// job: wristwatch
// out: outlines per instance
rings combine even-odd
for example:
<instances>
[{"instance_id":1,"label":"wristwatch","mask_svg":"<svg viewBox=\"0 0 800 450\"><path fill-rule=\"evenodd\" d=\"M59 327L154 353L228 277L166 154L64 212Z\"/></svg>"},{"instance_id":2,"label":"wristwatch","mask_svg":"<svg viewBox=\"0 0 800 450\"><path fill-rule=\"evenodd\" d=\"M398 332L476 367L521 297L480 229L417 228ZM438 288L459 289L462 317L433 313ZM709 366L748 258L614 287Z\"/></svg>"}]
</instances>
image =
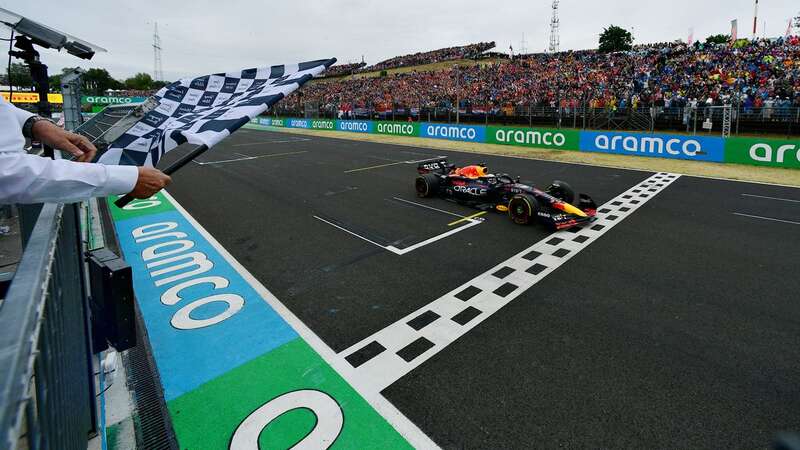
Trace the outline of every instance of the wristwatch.
<instances>
[{"instance_id":1,"label":"wristwatch","mask_svg":"<svg viewBox=\"0 0 800 450\"><path fill-rule=\"evenodd\" d=\"M53 123L51 120L37 115L34 115L27 119L23 125L22 129L22 133L25 138L33 139L32 131L35 123L44 120Z\"/></svg>"}]
</instances>

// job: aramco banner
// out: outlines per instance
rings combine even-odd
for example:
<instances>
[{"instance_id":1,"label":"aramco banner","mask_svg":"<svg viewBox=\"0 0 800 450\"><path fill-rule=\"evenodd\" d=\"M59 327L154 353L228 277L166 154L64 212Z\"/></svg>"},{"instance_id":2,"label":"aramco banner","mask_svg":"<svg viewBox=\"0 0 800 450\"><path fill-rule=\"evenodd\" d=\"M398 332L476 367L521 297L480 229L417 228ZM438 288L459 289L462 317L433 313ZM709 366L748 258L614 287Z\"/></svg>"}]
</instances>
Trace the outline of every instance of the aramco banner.
<instances>
[{"instance_id":1,"label":"aramco banner","mask_svg":"<svg viewBox=\"0 0 800 450\"><path fill-rule=\"evenodd\" d=\"M127 96L81 96L81 104L106 105L119 104L140 103L146 100L146 97L140 96L135 96L131 97Z\"/></svg>"},{"instance_id":2,"label":"aramco banner","mask_svg":"<svg viewBox=\"0 0 800 450\"><path fill-rule=\"evenodd\" d=\"M711 162L720 162L800 169L800 139L788 140L761 138L724 138L719 137L603 131L577 131L579 130L428 123L391 121L374 121L274 118L261 117L250 122L264 126L317 129L439 139L547 149L590 152Z\"/></svg>"}]
</instances>

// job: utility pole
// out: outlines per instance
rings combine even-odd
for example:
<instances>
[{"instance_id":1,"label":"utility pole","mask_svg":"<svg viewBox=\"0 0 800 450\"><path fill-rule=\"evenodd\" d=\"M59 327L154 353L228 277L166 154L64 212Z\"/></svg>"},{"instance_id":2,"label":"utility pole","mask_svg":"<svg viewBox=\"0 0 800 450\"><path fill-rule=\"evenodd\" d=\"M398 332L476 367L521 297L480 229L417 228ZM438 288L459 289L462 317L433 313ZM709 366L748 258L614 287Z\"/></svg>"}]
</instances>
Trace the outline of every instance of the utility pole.
<instances>
[{"instance_id":1,"label":"utility pole","mask_svg":"<svg viewBox=\"0 0 800 450\"><path fill-rule=\"evenodd\" d=\"M550 40L548 50L549 53L555 53L559 51L560 44L559 29L560 24L558 14L559 0L553 0L552 5L552 16L550 24Z\"/></svg>"},{"instance_id":2,"label":"utility pole","mask_svg":"<svg viewBox=\"0 0 800 450\"><path fill-rule=\"evenodd\" d=\"M460 101L459 97L460 93L460 74L459 67L456 63L453 67L454 67L454 72L456 76L456 123L459 124L460 122Z\"/></svg>"},{"instance_id":3,"label":"utility pole","mask_svg":"<svg viewBox=\"0 0 800 450\"><path fill-rule=\"evenodd\" d=\"M158 33L157 21L154 25L153 43L152 45L154 53L154 62L153 79L159 81L164 79L162 63L161 52L161 44L160 37Z\"/></svg>"},{"instance_id":4,"label":"utility pole","mask_svg":"<svg viewBox=\"0 0 800 450\"><path fill-rule=\"evenodd\" d=\"M753 21L753 28L752 37L754 41L757 37L757 30L758 10L758 0L755 0L754 18Z\"/></svg>"}]
</instances>

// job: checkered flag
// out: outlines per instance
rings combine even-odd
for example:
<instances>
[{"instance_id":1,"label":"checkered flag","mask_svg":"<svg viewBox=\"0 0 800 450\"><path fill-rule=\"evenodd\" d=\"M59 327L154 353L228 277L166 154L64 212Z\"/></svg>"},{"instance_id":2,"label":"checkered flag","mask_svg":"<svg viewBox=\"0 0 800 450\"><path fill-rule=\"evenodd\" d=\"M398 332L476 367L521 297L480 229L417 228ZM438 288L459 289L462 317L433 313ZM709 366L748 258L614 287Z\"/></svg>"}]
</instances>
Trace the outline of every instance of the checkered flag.
<instances>
[{"instance_id":1,"label":"checkered flag","mask_svg":"<svg viewBox=\"0 0 800 450\"><path fill-rule=\"evenodd\" d=\"M336 62L336 58L301 63L243 70L239 72L221 73L176 81L158 91L154 97L159 105L148 112L132 127L109 145L108 150L99 158L98 163L118 165L155 166L165 153L186 142L212 147L255 117L271 108L276 103Z\"/></svg>"}]
</instances>

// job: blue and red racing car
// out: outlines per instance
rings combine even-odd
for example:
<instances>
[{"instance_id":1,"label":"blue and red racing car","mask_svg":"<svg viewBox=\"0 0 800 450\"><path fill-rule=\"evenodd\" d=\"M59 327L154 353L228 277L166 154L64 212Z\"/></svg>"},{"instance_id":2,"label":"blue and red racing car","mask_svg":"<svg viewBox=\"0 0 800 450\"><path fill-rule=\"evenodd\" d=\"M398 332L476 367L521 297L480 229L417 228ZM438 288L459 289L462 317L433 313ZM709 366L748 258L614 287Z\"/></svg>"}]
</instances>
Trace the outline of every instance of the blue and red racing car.
<instances>
[{"instance_id":1,"label":"blue and red racing car","mask_svg":"<svg viewBox=\"0 0 800 450\"><path fill-rule=\"evenodd\" d=\"M415 181L415 189L419 197L430 197L437 196L483 210L494 210L508 213L510 218L517 224L530 224L536 219L556 230L565 229L590 222L595 220L597 205L587 194L579 194L575 205L576 194L570 185L562 181L555 181L543 191L531 185L521 183L519 177L515 179L507 174L490 174L484 164L471 165L459 168L449 163L445 157L435 159L419 162L417 170L419 174Z\"/></svg>"}]
</instances>

